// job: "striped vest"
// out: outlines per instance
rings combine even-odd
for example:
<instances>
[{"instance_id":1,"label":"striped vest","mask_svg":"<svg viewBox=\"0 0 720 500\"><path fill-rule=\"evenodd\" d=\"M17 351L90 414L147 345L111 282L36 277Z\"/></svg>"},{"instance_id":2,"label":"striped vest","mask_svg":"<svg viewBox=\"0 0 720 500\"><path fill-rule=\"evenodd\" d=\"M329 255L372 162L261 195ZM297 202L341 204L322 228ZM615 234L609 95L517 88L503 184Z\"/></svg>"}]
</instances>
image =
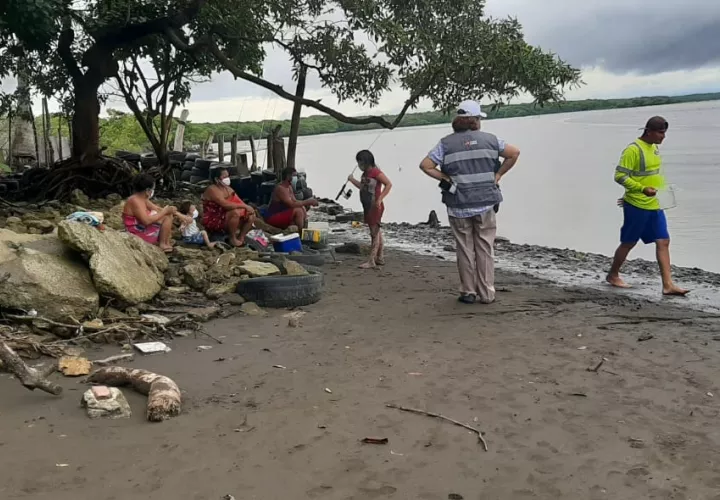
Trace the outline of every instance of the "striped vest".
<instances>
[{"instance_id":1,"label":"striped vest","mask_svg":"<svg viewBox=\"0 0 720 500\"><path fill-rule=\"evenodd\" d=\"M444 148L444 159L440 170L450 177L457 187L455 195L443 191L443 203L449 207L461 209L468 209L492 206L502 202L502 195L495 181L496 166L499 161L499 147L497 137L492 134L480 131L469 131L458 133L454 133L441 140Z\"/></svg>"}]
</instances>

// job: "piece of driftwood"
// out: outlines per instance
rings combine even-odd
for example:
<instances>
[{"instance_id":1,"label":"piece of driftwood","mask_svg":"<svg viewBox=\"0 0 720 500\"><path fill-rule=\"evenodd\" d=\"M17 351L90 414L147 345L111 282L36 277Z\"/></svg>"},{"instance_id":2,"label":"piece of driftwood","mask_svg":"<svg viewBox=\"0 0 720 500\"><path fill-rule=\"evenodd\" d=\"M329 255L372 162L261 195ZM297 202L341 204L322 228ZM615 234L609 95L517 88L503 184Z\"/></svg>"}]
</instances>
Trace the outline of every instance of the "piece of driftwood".
<instances>
[{"instance_id":1,"label":"piece of driftwood","mask_svg":"<svg viewBox=\"0 0 720 500\"><path fill-rule=\"evenodd\" d=\"M181 408L181 393L176 383L170 378L145 370L120 367L106 367L93 372L88 378L89 383L100 384L117 387L130 386L136 391L148 397L147 412L147 420L154 422L163 421L180 414Z\"/></svg>"},{"instance_id":2,"label":"piece of driftwood","mask_svg":"<svg viewBox=\"0 0 720 500\"><path fill-rule=\"evenodd\" d=\"M134 359L134 355L131 353L126 354L122 354L108 357L100 360L95 360L91 362L95 366L105 366L113 364L122 361L131 361Z\"/></svg>"},{"instance_id":3,"label":"piece of driftwood","mask_svg":"<svg viewBox=\"0 0 720 500\"><path fill-rule=\"evenodd\" d=\"M41 372L34 368L27 366L17 353L3 341L0 341L0 359L5 370L16 376L23 386L30 390L39 389L43 391L57 396L62 393L62 387L48 380L47 377L56 370L55 366L49 367L46 373Z\"/></svg>"},{"instance_id":4,"label":"piece of driftwood","mask_svg":"<svg viewBox=\"0 0 720 500\"><path fill-rule=\"evenodd\" d=\"M481 431L469 425L445 416L440 414L430 412L422 410L410 408L392 404L387 404L386 407L398 410L422 415L443 420L464 428L476 434L480 443L482 444L485 451L488 451L488 446Z\"/></svg>"}]
</instances>

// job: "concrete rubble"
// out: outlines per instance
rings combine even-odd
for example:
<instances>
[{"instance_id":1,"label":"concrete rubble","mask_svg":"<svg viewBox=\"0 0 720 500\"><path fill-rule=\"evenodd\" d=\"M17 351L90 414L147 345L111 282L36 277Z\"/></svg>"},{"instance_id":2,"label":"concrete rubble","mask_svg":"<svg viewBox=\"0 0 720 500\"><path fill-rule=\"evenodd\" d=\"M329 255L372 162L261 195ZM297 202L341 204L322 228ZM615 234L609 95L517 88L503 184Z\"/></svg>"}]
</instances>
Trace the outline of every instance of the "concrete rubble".
<instances>
[{"instance_id":1,"label":"concrete rubble","mask_svg":"<svg viewBox=\"0 0 720 500\"><path fill-rule=\"evenodd\" d=\"M93 419L102 418L118 419L123 418L129 418L132 414L131 409L125 397L121 391L115 387L96 386L87 390L83 395L81 402L89 417Z\"/></svg>"}]
</instances>

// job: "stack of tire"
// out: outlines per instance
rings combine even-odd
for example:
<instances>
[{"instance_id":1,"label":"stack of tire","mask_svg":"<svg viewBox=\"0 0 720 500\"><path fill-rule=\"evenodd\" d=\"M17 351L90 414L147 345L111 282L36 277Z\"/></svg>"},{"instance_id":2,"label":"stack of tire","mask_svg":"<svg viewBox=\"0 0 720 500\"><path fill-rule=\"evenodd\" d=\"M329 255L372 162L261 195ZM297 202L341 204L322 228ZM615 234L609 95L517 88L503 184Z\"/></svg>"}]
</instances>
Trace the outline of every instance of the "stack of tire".
<instances>
[{"instance_id":1,"label":"stack of tire","mask_svg":"<svg viewBox=\"0 0 720 500\"><path fill-rule=\"evenodd\" d=\"M197 184L209 180L212 169L219 166L226 168L231 176L237 175L238 171L237 167L227 164L222 164L217 161L202 159L196 156L191 156L189 153L183 164L183 171L181 175L181 180L187 182L194 184Z\"/></svg>"}]
</instances>

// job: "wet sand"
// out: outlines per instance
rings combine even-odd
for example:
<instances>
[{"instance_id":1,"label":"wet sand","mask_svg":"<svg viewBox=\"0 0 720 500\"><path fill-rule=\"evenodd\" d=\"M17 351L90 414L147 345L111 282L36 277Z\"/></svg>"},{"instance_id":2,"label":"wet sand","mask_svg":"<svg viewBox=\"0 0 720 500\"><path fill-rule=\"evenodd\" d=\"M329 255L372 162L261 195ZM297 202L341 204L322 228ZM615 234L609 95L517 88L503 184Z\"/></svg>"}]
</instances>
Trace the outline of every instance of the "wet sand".
<instances>
[{"instance_id":1,"label":"wet sand","mask_svg":"<svg viewBox=\"0 0 720 500\"><path fill-rule=\"evenodd\" d=\"M185 395L184 414L160 425L144 422L145 398L125 390L135 415L127 421L88 420L78 403L85 386L79 380L58 377L67 392L62 399L27 391L6 375L0 376L0 499L93 500L215 500L231 494L237 499L569 499L720 499L720 432L717 425L720 393L719 319L706 313L675 307L675 302L652 303L608 290L558 287L527 275L499 272L499 301L491 306L457 304L454 263L392 251L383 271L358 271L359 258L342 256L343 264L326 266L327 294L321 302L308 308L299 328L289 327L283 311L271 311L268 317L233 317L208 324L208 331L225 342L218 346L206 338L174 340L172 353L136 358L133 366L155 370L176 379ZM490 449L486 453L471 432L446 422L385 407L389 402L440 413L483 430ZM363 437L388 438L387 445L361 444ZM118 351L109 348L88 357L98 358ZM214 345L210 351L197 352L198 345ZM606 358L597 373L589 370Z\"/></svg>"}]
</instances>

